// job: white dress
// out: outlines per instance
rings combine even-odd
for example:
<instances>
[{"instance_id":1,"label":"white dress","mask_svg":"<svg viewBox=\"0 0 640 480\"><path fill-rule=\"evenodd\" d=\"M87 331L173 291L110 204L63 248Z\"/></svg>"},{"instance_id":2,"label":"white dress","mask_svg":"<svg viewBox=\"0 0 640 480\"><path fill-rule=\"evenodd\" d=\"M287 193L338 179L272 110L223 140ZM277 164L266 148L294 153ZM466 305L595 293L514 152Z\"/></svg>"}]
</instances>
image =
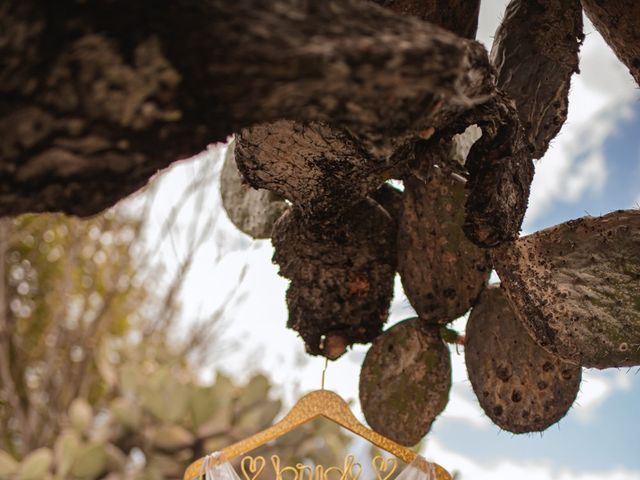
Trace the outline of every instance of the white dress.
<instances>
[{"instance_id":1,"label":"white dress","mask_svg":"<svg viewBox=\"0 0 640 480\"><path fill-rule=\"evenodd\" d=\"M237 474L230 463L226 462L215 464L209 459L217 459L220 455L219 451L205 457L200 475L204 475L204 480L242 480ZM394 480L436 480L435 470L432 466L431 472L425 472L416 466L416 461L422 457L418 457L411 465L408 465ZM368 480L370 479L361 479Z\"/></svg>"}]
</instances>

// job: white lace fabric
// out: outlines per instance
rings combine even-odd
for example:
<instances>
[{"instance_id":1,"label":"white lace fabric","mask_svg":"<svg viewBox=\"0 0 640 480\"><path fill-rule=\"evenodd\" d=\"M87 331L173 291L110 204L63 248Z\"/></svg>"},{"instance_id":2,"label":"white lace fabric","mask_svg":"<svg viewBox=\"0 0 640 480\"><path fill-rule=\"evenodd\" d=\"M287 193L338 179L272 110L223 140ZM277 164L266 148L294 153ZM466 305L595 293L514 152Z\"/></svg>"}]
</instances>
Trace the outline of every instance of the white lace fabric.
<instances>
[{"instance_id":1,"label":"white lace fabric","mask_svg":"<svg viewBox=\"0 0 640 480\"><path fill-rule=\"evenodd\" d=\"M237 475L230 462L215 463L210 461L211 459L216 460L221 456L219 451L205 457L200 476L204 475L204 480L243 480ZM422 458L418 456L415 461L404 469L394 480L435 480L436 476L435 471L432 467L430 472L425 472L417 466L417 462ZM361 479L364 480L370 479Z\"/></svg>"},{"instance_id":2,"label":"white lace fabric","mask_svg":"<svg viewBox=\"0 0 640 480\"><path fill-rule=\"evenodd\" d=\"M417 466L417 462L423 462L423 464L427 464L422 457L418 456L414 462L406 467L394 480L434 480L437 478L435 468L433 465L429 464L430 466L428 473L424 471Z\"/></svg>"},{"instance_id":3,"label":"white lace fabric","mask_svg":"<svg viewBox=\"0 0 640 480\"><path fill-rule=\"evenodd\" d=\"M216 452L205 457L200 475L200 476L204 475L204 480L243 480L237 475L230 462L215 463L210 461L211 459L216 460L220 458L220 452Z\"/></svg>"}]
</instances>

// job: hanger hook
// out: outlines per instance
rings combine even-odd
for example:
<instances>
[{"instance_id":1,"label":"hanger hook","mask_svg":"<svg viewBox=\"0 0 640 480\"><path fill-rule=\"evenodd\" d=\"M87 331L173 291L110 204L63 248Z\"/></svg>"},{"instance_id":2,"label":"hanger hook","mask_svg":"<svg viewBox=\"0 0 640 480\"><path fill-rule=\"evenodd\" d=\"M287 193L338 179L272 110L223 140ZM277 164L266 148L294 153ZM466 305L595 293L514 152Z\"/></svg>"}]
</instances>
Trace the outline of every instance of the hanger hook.
<instances>
[{"instance_id":1,"label":"hanger hook","mask_svg":"<svg viewBox=\"0 0 640 480\"><path fill-rule=\"evenodd\" d=\"M328 357L325 357L325 361L321 377L321 390L325 390L325 376L328 365ZM325 339L327 338L323 334L320 338L320 345L319 343L320 350L324 350Z\"/></svg>"},{"instance_id":2,"label":"hanger hook","mask_svg":"<svg viewBox=\"0 0 640 480\"><path fill-rule=\"evenodd\" d=\"M321 390L325 390L325 377L326 371L328 367L328 359L329 358L325 357L325 361L324 366L322 373L321 384Z\"/></svg>"}]
</instances>

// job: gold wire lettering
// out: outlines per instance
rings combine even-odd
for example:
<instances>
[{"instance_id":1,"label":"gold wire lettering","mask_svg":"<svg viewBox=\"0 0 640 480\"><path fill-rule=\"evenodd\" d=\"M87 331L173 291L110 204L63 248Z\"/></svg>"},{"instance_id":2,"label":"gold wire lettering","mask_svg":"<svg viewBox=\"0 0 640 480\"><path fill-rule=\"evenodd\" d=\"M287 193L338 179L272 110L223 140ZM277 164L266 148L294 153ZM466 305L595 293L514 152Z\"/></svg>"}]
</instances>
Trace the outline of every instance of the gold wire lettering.
<instances>
[{"instance_id":1,"label":"gold wire lettering","mask_svg":"<svg viewBox=\"0 0 640 480\"><path fill-rule=\"evenodd\" d=\"M304 472L308 472L308 475L307 480L314 480L314 473L312 468L304 464L300 463L299 462L296 466L297 470L298 468L299 476L299 480L305 480Z\"/></svg>"},{"instance_id":2,"label":"gold wire lettering","mask_svg":"<svg viewBox=\"0 0 640 480\"><path fill-rule=\"evenodd\" d=\"M278 455L272 455L271 460L276 476L276 480L286 480L283 474L286 473L292 473L294 477L290 477L290 480L299 480L298 470L294 467L288 466L281 467L280 464L281 461Z\"/></svg>"},{"instance_id":3,"label":"gold wire lettering","mask_svg":"<svg viewBox=\"0 0 640 480\"><path fill-rule=\"evenodd\" d=\"M345 457L342 467L335 466L327 467L322 465L308 466L302 463L297 463L295 467L282 465L282 461L277 454L270 457L276 480L359 480L362 472L362 465L355 461L355 456L350 454ZM266 462L263 456L244 456L241 461L241 470L244 480L258 480L265 467ZM389 480L396 469L397 463L394 459L385 460L379 456L371 460L379 480ZM389 471L385 477L381 475Z\"/></svg>"}]
</instances>

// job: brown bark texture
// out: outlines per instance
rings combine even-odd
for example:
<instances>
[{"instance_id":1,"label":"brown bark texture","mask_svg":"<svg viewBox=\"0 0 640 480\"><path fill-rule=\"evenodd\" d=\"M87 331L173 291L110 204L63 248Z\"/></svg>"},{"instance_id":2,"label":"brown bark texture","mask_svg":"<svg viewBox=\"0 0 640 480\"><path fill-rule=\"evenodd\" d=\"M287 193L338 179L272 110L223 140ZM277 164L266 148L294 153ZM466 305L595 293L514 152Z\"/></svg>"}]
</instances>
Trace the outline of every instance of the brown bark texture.
<instances>
[{"instance_id":1,"label":"brown bark texture","mask_svg":"<svg viewBox=\"0 0 640 480\"><path fill-rule=\"evenodd\" d=\"M467 239L462 229L464 220L465 186L441 167L432 169L426 182L414 177L405 177L404 205L398 235L398 269L407 298L421 319L429 323L443 324L454 320L468 311L488 282L491 269L491 259L488 251L477 246Z\"/></svg>"},{"instance_id":2,"label":"brown bark texture","mask_svg":"<svg viewBox=\"0 0 640 480\"><path fill-rule=\"evenodd\" d=\"M289 315L288 326L298 332L303 339L310 354L338 358L352 343L368 343L381 333L383 324L387 319L396 267L396 225L387 212L373 200L365 199L344 215L330 223L308 223L301 212L295 208L286 212L274 225L272 240L275 250L273 259L279 266L281 275L291 280L287 295Z\"/></svg>"},{"instance_id":3,"label":"brown bark texture","mask_svg":"<svg viewBox=\"0 0 640 480\"><path fill-rule=\"evenodd\" d=\"M514 104L503 93L475 109L469 116L466 124L476 124L482 129L482 136L472 145L465 163L469 173L469 180L466 186L468 193L465 207L466 217L463 229L470 240L482 247L494 247L504 242L518 237L521 225L527 208L534 168Z\"/></svg>"},{"instance_id":4,"label":"brown bark texture","mask_svg":"<svg viewBox=\"0 0 640 480\"><path fill-rule=\"evenodd\" d=\"M239 165L245 176L254 187L270 189L286 197L311 217L321 220L329 219L362 199L384 181L413 156L412 139L402 130L382 140L388 147L381 149L369 142L373 139L367 135L357 138L347 130L338 128L325 123L299 123L292 121L277 121L252 127L243 131L238 140L238 153ZM443 8L435 3L401 2L378 2L391 10L404 15L412 15L465 36L475 35L479 2L460 2L457 9ZM460 111L456 106L444 108L439 98L434 96L423 106L425 113L434 107L440 110L440 116L451 119ZM427 129L413 132L418 139L425 131L434 132L434 127L428 122ZM399 133L401 138L394 138Z\"/></svg>"},{"instance_id":5,"label":"brown bark texture","mask_svg":"<svg viewBox=\"0 0 640 480\"><path fill-rule=\"evenodd\" d=\"M359 384L359 397L366 420L374 430L403 445L412 446L417 444L428 432L434 420L444 409L448 401L451 384L451 363L449 350L438 333L438 328L434 326L425 326L418 317L398 323L377 338L367 353L361 369Z\"/></svg>"},{"instance_id":6,"label":"brown bark texture","mask_svg":"<svg viewBox=\"0 0 640 480\"><path fill-rule=\"evenodd\" d=\"M613 50L617 56L628 68L636 83L640 86L640 3L636 0L581 0L586 15Z\"/></svg>"},{"instance_id":7,"label":"brown bark texture","mask_svg":"<svg viewBox=\"0 0 640 480\"><path fill-rule=\"evenodd\" d=\"M403 15L411 15L451 31L462 37L473 39L476 35L478 24L478 20L480 5L480 0L372 0L377 4Z\"/></svg>"},{"instance_id":8,"label":"brown bark texture","mask_svg":"<svg viewBox=\"0 0 640 480\"><path fill-rule=\"evenodd\" d=\"M547 352L536 344L516 316L500 286L492 285L483 292L477 305L473 308L467 324L465 339L465 360L470 381L481 406L489 418L501 428L513 433L525 433L545 430L565 416L576 398L581 383L581 368L565 362Z\"/></svg>"},{"instance_id":9,"label":"brown bark texture","mask_svg":"<svg viewBox=\"0 0 640 480\"><path fill-rule=\"evenodd\" d=\"M386 210L397 225L399 224L402 215L403 203L403 191L402 191L388 183L383 183L377 190L371 193L370 197L382 206Z\"/></svg>"},{"instance_id":10,"label":"brown bark texture","mask_svg":"<svg viewBox=\"0 0 640 480\"><path fill-rule=\"evenodd\" d=\"M304 2L299 0L179 1L151 1L97 0L92 2L29 0L7 0L0 7L0 214L58 210L81 215L94 214L142 186L154 172L176 160L199 152L207 143L224 140L229 134L251 125L283 118L302 121L328 121L350 130L374 151L389 152L388 139L412 135L427 127L445 124L452 114L485 100L492 91L493 76L486 53L480 45L414 18L406 18L359 0Z\"/></svg>"},{"instance_id":11,"label":"brown bark texture","mask_svg":"<svg viewBox=\"0 0 640 480\"><path fill-rule=\"evenodd\" d=\"M507 7L504 18L496 33L490 58L498 73L497 85L513 99L534 158L542 158L550 142L559 132L567 117L568 97L571 76L578 71L578 51L584 37L582 31L582 12L580 0L512 0Z\"/></svg>"},{"instance_id":12,"label":"brown bark texture","mask_svg":"<svg viewBox=\"0 0 640 480\"><path fill-rule=\"evenodd\" d=\"M537 232L500 247L492 252L495 267L516 313L536 342L548 351L576 365L599 368L618 367L640 365L640 210L616 211L601 217L584 217Z\"/></svg>"},{"instance_id":13,"label":"brown bark texture","mask_svg":"<svg viewBox=\"0 0 640 480\"><path fill-rule=\"evenodd\" d=\"M239 230L255 239L263 239L270 238L273 225L288 207L283 198L268 190L252 188L241 175L236 165L234 150L234 141L228 147L220 175L220 191L223 207L229 219Z\"/></svg>"},{"instance_id":14,"label":"brown bark texture","mask_svg":"<svg viewBox=\"0 0 640 480\"><path fill-rule=\"evenodd\" d=\"M323 123L311 123L307 124L283 120L267 124L259 125L243 131L239 134L235 151L237 165L244 177L255 188L265 188L290 200L307 217L321 221L330 220L363 199L394 173L393 165L384 160L370 156L361 147L359 141L345 131L333 128Z\"/></svg>"}]
</instances>

